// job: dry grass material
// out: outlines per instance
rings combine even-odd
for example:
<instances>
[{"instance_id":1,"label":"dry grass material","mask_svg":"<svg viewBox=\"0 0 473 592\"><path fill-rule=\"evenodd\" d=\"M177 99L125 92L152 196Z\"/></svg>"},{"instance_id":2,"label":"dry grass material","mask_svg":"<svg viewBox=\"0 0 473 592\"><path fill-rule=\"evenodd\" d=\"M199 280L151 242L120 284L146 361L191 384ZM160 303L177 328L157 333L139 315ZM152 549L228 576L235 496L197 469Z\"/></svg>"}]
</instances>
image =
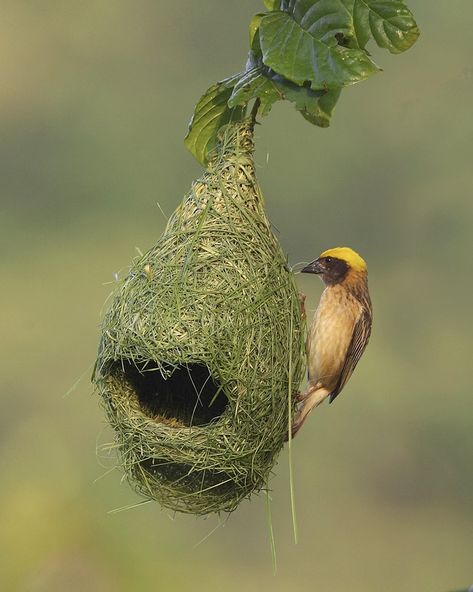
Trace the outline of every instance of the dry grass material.
<instances>
[{"instance_id":1,"label":"dry grass material","mask_svg":"<svg viewBox=\"0 0 473 592\"><path fill-rule=\"evenodd\" d=\"M294 410L289 385L296 389L302 378L304 364L303 323L293 274L265 215L263 200L255 175L253 156L253 123L250 119L226 127L208 171L197 182L171 217L163 235L149 252L134 261L103 321L101 342L93 380L102 398L109 421L115 430L122 467L133 486L142 494L175 511L197 514L234 510L241 500L265 488L287 433L290 409Z\"/></svg>"}]
</instances>

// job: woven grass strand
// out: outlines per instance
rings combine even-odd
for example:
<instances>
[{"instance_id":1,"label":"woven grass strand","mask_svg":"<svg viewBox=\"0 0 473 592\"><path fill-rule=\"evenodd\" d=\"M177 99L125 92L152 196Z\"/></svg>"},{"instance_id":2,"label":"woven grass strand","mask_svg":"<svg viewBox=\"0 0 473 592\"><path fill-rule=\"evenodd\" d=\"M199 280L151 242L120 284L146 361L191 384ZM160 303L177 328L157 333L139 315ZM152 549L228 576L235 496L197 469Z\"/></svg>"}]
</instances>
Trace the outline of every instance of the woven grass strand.
<instances>
[{"instance_id":1,"label":"woven grass strand","mask_svg":"<svg viewBox=\"0 0 473 592\"><path fill-rule=\"evenodd\" d=\"M234 510L243 499L265 488L287 432L289 383L296 387L302 379L304 350L303 339L304 328L294 279L265 214L263 199L256 180L253 158L253 121L247 120L222 129L219 145L207 172L199 179L171 217L163 235L149 252L134 261L103 321L101 342L93 379L102 398L109 422L115 430L121 465L136 491L175 511L197 514ZM173 404L153 406L155 402L184 401L189 396L193 406L190 417ZM210 415L198 422L205 387L210 385L211 396L205 401ZM209 374L198 388L194 383L195 370ZM168 388L174 376L181 376L176 384L184 391L178 393ZM143 399L139 380L147 381L147 403Z\"/></svg>"}]
</instances>

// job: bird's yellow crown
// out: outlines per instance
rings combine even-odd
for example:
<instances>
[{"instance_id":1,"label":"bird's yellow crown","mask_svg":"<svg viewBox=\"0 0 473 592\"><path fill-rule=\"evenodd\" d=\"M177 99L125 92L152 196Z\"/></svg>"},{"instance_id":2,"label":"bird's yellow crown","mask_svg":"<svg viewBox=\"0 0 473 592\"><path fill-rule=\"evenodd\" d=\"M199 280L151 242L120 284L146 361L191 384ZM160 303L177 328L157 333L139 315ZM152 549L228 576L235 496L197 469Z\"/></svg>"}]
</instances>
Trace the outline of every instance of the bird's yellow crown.
<instances>
[{"instance_id":1,"label":"bird's yellow crown","mask_svg":"<svg viewBox=\"0 0 473 592\"><path fill-rule=\"evenodd\" d=\"M349 247L337 247L324 251L319 257L328 257L328 256L340 259L346 262L354 271L363 272L367 272L367 267L366 263L362 257L357 253Z\"/></svg>"}]
</instances>

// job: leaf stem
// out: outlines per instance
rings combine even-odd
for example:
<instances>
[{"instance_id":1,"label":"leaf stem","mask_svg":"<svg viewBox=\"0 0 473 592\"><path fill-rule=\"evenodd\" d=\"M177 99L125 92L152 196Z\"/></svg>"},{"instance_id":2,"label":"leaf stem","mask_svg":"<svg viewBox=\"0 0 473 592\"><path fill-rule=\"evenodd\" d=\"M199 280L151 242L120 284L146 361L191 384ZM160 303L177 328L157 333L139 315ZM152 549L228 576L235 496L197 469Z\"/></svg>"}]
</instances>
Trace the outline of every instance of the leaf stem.
<instances>
[{"instance_id":1,"label":"leaf stem","mask_svg":"<svg viewBox=\"0 0 473 592\"><path fill-rule=\"evenodd\" d=\"M254 126L256 122L256 118L258 110L261 104L261 101L259 97L257 97L254 103L250 114L253 126Z\"/></svg>"}]
</instances>

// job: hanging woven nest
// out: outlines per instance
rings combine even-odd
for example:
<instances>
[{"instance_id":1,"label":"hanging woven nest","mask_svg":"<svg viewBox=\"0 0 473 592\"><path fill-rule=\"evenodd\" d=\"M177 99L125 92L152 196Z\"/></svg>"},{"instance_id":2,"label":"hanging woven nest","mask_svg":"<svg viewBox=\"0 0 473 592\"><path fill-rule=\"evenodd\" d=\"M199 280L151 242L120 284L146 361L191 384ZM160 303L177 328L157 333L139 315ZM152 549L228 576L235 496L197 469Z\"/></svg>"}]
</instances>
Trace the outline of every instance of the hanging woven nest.
<instances>
[{"instance_id":1,"label":"hanging woven nest","mask_svg":"<svg viewBox=\"0 0 473 592\"><path fill-rule=\"evenodd\" d=\"M289 410L294 408L290 392L297 390L303 374L303 325L295 282L264 212L263 199L256 180L253 159L253 123L250 119L223 128L219 145L209 167L171 217L162 237L148 253L134 261L104 320L100 347L93 379L102 398L109 420L115 431L122 465L131 483L141 494L177 511L198 514L234 510L242 499L265 487L288 430Z\"/></svg>"}]
</instances>

